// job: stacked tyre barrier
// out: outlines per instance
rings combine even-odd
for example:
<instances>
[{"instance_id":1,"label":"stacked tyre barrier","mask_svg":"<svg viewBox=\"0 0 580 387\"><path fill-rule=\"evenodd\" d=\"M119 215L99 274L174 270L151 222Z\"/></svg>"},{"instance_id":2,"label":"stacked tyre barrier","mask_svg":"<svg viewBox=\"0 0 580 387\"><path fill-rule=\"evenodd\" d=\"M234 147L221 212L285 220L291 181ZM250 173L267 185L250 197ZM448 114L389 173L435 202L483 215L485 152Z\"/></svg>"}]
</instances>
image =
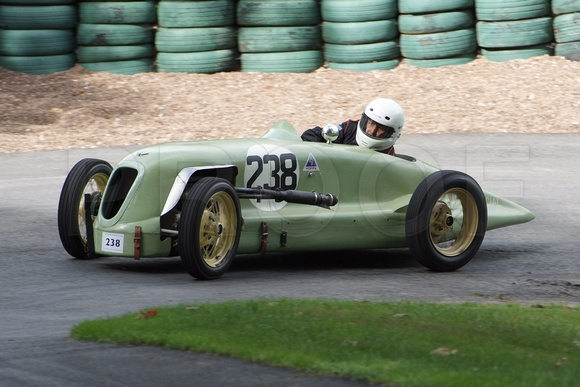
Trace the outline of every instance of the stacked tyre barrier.
<instances>
[{"instance_id":1,"label":"stacked tyre barrier","mask_svg":"<svg viewBox=\"0 0 580 387\"><path fill-rule=\"evenodd\" d=\"M544 55L552 55L553 30L550 12L550 0L477 0L475 6L476 16L478 20L476 27L478 44L481 49L481 54L489 60L501 62L516 59L524 59Z\"/></svg>"},{"instance_id":2,"label":"stacked tyre barrier","mask_svg":"<svg viewBox=\"0 0 580 387\"><path fill-rule=\"evenodd\" d=\"M111 0L82 0L79 4L79 23L77 31L77 56L82 67L95 72L103 71L117 74L132 75L138 73L153 71L154 53L153 41L154 37L154 31L153 27L156 21L155 4L154 0L121 1Z\"/></svg>"},{"instance_id":3,"label":"stacked tyre barrier","mask_svg":"<svg viewBox=\"0 0 580 387\"><path fill-rule=\"evenodd\" d=\"M475 31L475 17L473 11L474 0L442 0L436 2L432 0L399 0L399 13L400 47L402 55L406 60L407 64L419 67L435 67L468 63L476 58L478 48Z\"/></svg>"},{"instance_id":4,"label":"stacked tyre barrier","mask_svg":"<svg viewBox=\"0 0 580 387\"><path fill-rule=\"evenodd\" d=\"M238 33L238 48L240 52L241 68L242 72L260 72L265 73L284 72L301 73L314 71L323 65L323 56L321 46L320 17L320 8L317 0L238 0L236 17L239 28Z\"/></svg>"},{"instance_id":5,"label":"stacked tyre barrier","mask_svg":"<svg viewBox=\"0 0 580 387\"><path fill-rule=\"evenodd\" d=\"M158 27L155 39L155 45L157 52L157 72L213 73L235 70L239 67L236 48L235 17L235 5L234 0L211 0L199 1L161 0L158 4L157 15Z\"/></svg>"},{"instance_id":6,"label":"stacked tyre barrier","mask_svg":"<svg viewBox=\"0 0 580 387\"><path fill-rule=\"evenodd\" d=\"M0 0L0 66L14 71L35 74L46 74L70 69L76 63L75 50L76 46L75 37L75 29L77 25L77 8L74 0Z\"/></svg>"},{"instance_id":7,"label":"stacked tyre barrier","mask_svg":"<svg viewBox=\"0 0 580 387\"><path fill-rule=\"evenodd\" d=\"M324 57L330 68L354 71L389 70L395 67L400 63L399 32L397 25L397 0L322 0L321 4L322 28L322 36L324 43Z\"/></svg>"},{"instance_id":8,"label":"stacked tyre barrier","mask_svg":"<svg viewBox=\"0 0 580 387\"><path fill-rule=\"evenodd\" d=\"M580 61L580 0L552 0L551 6L554 17L553 24L555 44L555 55L562 56L570 60Z\"/></svg>"},{"instance_id":9,"label":"stacked tyre barrier","mask_svg":"<svg viewBox=\"0 0 580 387\"><path fill-rule=\"evenodd\" d=\"M78 62L87 70L126 74L155 71L166 72L211 73L230 71L261 72L313 72L326 63L329 68L355 71L392 70L403 60L411 66L428 67L463 64L475 59L478 52L490 61L505 61L545 55L556 55L580 62L580 0L218 0L0 0L0 67L19 72L45 74L68 70Z\"/></svg>"}]
</instances>

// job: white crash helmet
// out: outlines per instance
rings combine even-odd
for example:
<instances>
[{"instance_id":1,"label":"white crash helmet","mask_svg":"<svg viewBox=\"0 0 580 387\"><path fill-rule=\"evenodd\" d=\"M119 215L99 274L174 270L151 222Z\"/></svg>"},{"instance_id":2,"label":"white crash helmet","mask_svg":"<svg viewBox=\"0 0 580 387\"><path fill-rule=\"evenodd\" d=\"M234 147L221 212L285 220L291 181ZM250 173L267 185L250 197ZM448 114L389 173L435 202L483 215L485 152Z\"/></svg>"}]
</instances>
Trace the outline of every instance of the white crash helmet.
<instances>
[{"instance_id":1,"label":"white crash helmet","mask_svg":"<svg viewBox=\"0 0 580 387\"><path fill-rule=\"evenodd\" d=\"M366 107L361 119L358 124L358 128L356 138L358 145L374 150L381 151L393 146L401 134L405 119L404 111L398 103L390 99L384 98L378 98L369 103ZM389 133L382 137L373 137L365 131L367 125L368 119L392 129Z\"/></svg>"}]
</instances>

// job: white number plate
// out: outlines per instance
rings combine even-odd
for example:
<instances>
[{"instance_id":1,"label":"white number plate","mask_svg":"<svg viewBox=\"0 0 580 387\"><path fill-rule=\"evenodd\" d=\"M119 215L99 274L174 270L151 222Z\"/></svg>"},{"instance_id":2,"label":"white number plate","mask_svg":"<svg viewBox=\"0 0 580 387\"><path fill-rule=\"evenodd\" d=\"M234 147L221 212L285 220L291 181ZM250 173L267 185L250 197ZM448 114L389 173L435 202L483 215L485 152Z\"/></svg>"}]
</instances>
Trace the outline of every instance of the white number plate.
<instances>
[{"instance_id":1,"label":"white number plate","mask_svg":"<svg viewBox=\"0 0 580 387\"><path fill-rule=\"evenodd\" d=\"M102 246L101 250L103 251L117 253L123 253L124 239L124 235L122 234L107 233L103 233L102 240Z\"/></svg>"}]
</instances>

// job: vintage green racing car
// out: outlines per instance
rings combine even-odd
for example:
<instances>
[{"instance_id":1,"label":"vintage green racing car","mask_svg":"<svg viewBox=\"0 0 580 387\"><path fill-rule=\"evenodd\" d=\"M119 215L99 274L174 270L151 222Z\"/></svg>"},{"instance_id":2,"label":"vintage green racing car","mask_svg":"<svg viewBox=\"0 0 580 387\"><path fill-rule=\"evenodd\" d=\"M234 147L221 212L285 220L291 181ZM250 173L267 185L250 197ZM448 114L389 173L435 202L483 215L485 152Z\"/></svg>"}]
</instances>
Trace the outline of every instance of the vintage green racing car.
<instances>
[{"instance_id":1,"label":"vintage green racing car","mask_svg":"<svg viewBox=\"0 0 580 387\"><path fill-rule=\"evenodd\" d=\"M473 178L459 171L442 170L405 155L392 156L360 147L330 143L336 134L332 125L325 127L328 143L304 142L290 122L282 121L273 125L262 137L162 144L147 147L129 154L114 168L105 160L83 159L72 168L63 185L58 208L58 225L60 238L65 250L78 260L102 256L130 257L134 258L180 256L187 273L198 279L218 279L228 270L236 254L395 248L407 247L418 262L433 271L453 271L467 264L477 252L487 230L531 221L535 216L522 206L483 190Z\"/></svg>"}]
</instances>

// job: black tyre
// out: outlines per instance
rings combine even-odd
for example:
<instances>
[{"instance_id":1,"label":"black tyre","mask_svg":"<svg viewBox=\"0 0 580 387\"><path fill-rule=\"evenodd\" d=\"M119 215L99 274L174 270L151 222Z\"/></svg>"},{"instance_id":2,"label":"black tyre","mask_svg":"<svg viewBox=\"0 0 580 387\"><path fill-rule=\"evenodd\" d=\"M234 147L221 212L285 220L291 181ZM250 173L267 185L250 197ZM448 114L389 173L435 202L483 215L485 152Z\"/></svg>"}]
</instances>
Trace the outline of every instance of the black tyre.
<instances>
[{"instance_id":1,"label":"black tyre","mask_svg":"<svg viewBox=\"0 0 580 387\"><path fill-rule=\"evenodd\" d=\"M65 181L61 192L58 209L58 228L61 241L64 248L70 255L78 259L88 259L93 257L90 253L90 249L87 243L87 226L92 225L92 219L86 219L85 202L85 194L90 194L93 198L92 203L96 204L99 196L103 194L112 171L111 165L105 161L96 159L82 159L70 171ZM98 207L91 208L92 215L96 216Z\"/></svg>"},{"instance_id":2,"label":"black tyre","mask_svg":"<svg viewBox=\"0 0 580 387\"><path fill-rule=\"evenodd\" d=\"M406 237L411 252L418 262L424 266L435 271L453 271L459 269L470 261L477 252L484 238L487 225L487 205L483 191L475 180L462 172L452 171L439 171L425 178L418 186L413 194L408 207L406 218Z\"/></svg>"},{"instance_id":3,"label":"black tyre","mask_svg":"<svg viewBox=\"0 0 580 387\"><path fill-rule=\"evenodd\" d=\"M233 186L225 179L207 177L200 180L195 184L187 195L181 215L179 227L179 251L183 265L190 275L201 280L208 280L220 278L229 268L236 254L241 230L241 211L238 197Z\"/></svg>"}]
</instances>

